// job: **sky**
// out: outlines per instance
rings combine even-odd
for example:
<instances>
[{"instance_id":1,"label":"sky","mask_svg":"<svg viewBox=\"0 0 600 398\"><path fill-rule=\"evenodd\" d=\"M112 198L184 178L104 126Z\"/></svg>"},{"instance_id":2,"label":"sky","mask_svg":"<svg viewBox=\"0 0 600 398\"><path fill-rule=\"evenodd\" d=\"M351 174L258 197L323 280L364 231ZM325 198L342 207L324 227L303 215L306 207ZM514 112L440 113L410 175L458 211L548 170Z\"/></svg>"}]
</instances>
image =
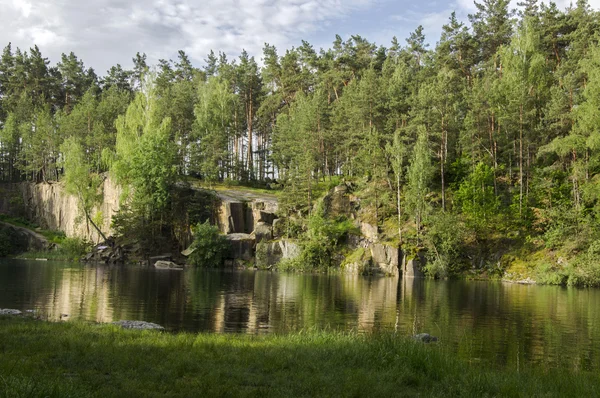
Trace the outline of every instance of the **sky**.
<instances>
[{"instance_id":1,"label":"sky","mask_svg":"<svg viewBox=\"0 0 600 398\"><path fill-rule=\"evenodd\" d=\"M72 51L99 75L103 75L112 66L118 63L127 68L132 65L132 58L137 52L146 53L152 65L160 58L175 59L178 50L184 50L190 57L195 66L202 67L209 50L225 52L230 58L237 57L243 48L260 63L264 43L275 45L280 54L306 40L317 49L330 47L337 33L345 39L354 34L358 34L377 44L388 47L394 35L403 44L406 37L420 25L424 26L426 38L433 45L438 41L442 26L454 10L461 21L468 22L467 15L475 10L472 0L437 1L391 0L133 0L125 1L109 0L0 0L0 46L5 47L10 41L14 48L28 49L36 44L53 65L60 59L60 55ZM561 9L570 5L570 0L557 0L557 4ZM600 9L600 0L590 0L590 5Z\"/></svg>"}]
</instances>

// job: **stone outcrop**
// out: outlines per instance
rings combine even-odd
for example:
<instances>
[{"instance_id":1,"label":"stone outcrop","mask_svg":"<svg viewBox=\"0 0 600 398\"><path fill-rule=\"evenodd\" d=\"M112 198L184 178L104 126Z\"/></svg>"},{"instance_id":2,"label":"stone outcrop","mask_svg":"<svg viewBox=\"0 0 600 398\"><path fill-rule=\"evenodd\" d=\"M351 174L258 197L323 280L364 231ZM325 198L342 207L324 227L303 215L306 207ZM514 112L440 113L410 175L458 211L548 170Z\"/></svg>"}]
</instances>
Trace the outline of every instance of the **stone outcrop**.
<instances>
[{"instance_id":1,"label":"stone outcrop","mask_svg":"<svg viewBox=\"0 0 600 398\"><path fill-rule=\"evenodd\" d=\"M425 259L424 253L419 253L415 258L403 261L402 272L402 276L406 278L420 278L424 277L423 268L425 265L426 260Z\"/></svg>"},{"instance_id":2,"label":"stone outcrop","mask_svg":"<svg viewBox=\"0 0 600 398\"><path fill-rule=\"evenodd\" d=\"M78 200L75 196L67 194L62 183L21 183L17 184L5 184L1 187L4 197L0 202L0 211L7 214L20 215L34 221L45 229L63 231L67 237L78 237L94 242L98 242L102 239L97 232L91 225L87 225L85 218L79 208ZM93 216L101 215L102 222L98 226L107 236L112 234L111 223L113 217L119 209L119 200L122 190L107 177L102 184L103 200L92 212Z\"/></svg>"},{"instance_id":3,"label":"stone outcrop","mask_svg":"<svg viewBox=\"0 0 600 398\"><path fill-rule=\"evenodd\" d=\"M402 255L401 250L397 247L376 243L378 244L372 244L369 248L371 255L372 263L377 272L392 276L398 276L400 271L399 266Z\"/></svg>"},{"instance_id":4,"label":"stone outcrop","mask_svg":"<svg viewBox=\"0 0 600 398\"><path fill-rule=\"evenodd\" d=\"M154 267L160 269L183 269L184 267L183 265L175 264L177 263L171 261L159 260L154 263Z\"/></svg>"},{"instance_id":5,"label":"stone outcrop","mask_svg":"<svg viewBox=\"0 0 600 398\"><path fill-rule=\"evenodd\" d=\"M343 216L350 217L353 212L352 206L350 198L348 194L349 189L347 185L343 184L333 188L324 198L324 203L327 216L332 217L336 217Z\"/></svg>"},{"instance_id":6,"label":"stone outcrop","mask_svg":"<svg viewBox=\"0 0 600 398\"><path fill-rule=\"evenodd\" d=\"M374 242L378 240L379 236L378 231L378 227L365 222L361 222L360 225L360 230L363 236L367 238L369 240Z\"/></svg>"},{"instance_id":7,"label":"stone outcrop","mask_svg":"<svg viewBox=\"0 0 600 398\"><path fill-rule=\"evenodd\" d=\"M294 241L283 239L275 241L266 242L262 248L257 253L257 263L261 266L265 266L269 267L277 265L281 260L291 260L296 258L300 255L301 249L299 245Z\"/></svg>"},{"instance_id":8,"label":"stone outcrop","mask_svg":"<svg viewBox=\"0 0 600 398\"><path fill-rule=\"evenodd\" d=\"M261 221L257 223L254 229L253 234L255 237L257 243L265 241L269 241L273 239L273 228L270 224Z\"/></svg>"},{"instance_id":9,"label":"stone outcrop","mask_svg":"<svg viewBox=\"0 0 600 398\"><path fill-rule=\"evenodd\" d=\"M0 222L0 230L6 233L10 240L10 244L15 254L20 252L31 251L44 251L50 249L52 245L44 236L28 229Z\"/></svg>"},{"instance_id":10,"label":"stone outcrop","mask_svg":"<svg viewBox=\"0 0 600 398\"><path fill-rule=\"evenodd\" d=\"M377 243L368 243L362 239L359 246L355 248L354 252L343 262L343 270L348 273L354 273L376 275L398 276L401 272L400 264L402 263L403 256L401 251L398 247Z\"/></svg>"},{"instance_id":11,"label":"stone outcrop","mask_svg":"<svg viewBox=\"0 0 600 398\"><path fill-rule=\"evenodd\" d=\"M258 194L247 191L226 190L224 191L218 191L217 194L221 202L218 212L217 223L222 233L227 234L236 234L240 233L247 234L253 233L260 223L272 226L277 216L278 204L274 195L262 194Z\"/></svg>"},{"instance_id":12,"label":"stone outcrop","mask_svg":"<svg viewBox=\"0 0 600 398\"><path fill-rule=\"evenodd\" d=\"M234 265L236 261L240 260L245 261L250 261L254 259L255 241L255 237L249 234L235 233L226 236L226 238L230 248L226 253L224 257L227 263Z\"/></svg>"}]
</instances>

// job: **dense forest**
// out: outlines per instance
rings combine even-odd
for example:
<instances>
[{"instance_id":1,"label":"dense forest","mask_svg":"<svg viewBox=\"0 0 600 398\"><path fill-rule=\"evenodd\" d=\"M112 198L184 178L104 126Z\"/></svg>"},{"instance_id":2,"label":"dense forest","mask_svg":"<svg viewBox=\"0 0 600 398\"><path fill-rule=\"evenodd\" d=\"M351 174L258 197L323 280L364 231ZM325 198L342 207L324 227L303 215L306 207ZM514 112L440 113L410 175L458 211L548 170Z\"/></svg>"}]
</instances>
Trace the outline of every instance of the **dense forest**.
<instances>
[{"instance_id":1,"label":"dense forest","mask_svg":"<svg viewBox=\"0 0 600 398\"><path fill-rule=\"evenodd\" d=\"M600 282L600 228L600 80L599 13L582 0L565 10L533 0L525 0L513 11L508 0L483 0L466 22L451 14L434 49L429 46L421 26L402 43L394 37L389 47L379 46L356 34L345 40L337 35L331 48L317 50L307 42L283 52L266 43L259 63L244 51L235 61L211 51L200 69L180 50L176 60L160 60L156 66L147 65L145 54L135 54L131 71L117 64L101 77L74 54L64 54L54 67L35 45L29 52L7 46L0 61L0 180L7 182L64 180L71 191L80 197L85 216L92 220L98 182L109 170L122 185L133 188L125 219L146 229L163 230L174 208L172 186L195 177L209 185L215 183L248 184L279 189L282 212L309 219L324 185L332 181L351 183L373 220L387 238L407 246L427 248L431 260L429 273L448 276L473 256L468 247L501 247L508 240L521 243L518 253L543 251L548 259L539 264L552 283L595 284ZM295 230L298 235L310 228L310 221ZM468 266L493 267L472 262Z\"/></svg>"}]
</instances>

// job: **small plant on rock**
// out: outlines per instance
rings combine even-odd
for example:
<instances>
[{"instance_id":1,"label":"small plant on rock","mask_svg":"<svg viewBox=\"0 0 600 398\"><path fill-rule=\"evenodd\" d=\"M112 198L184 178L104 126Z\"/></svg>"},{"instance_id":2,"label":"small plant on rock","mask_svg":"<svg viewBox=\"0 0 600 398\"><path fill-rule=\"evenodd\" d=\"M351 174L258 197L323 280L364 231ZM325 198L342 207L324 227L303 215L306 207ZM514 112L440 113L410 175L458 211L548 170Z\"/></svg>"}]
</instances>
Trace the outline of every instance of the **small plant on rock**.
<instances>
[{"instance_id":1,"label":"small plant on rock","mask_svg":"<svg viewBox=\"0 0 600 398\"><path fill-rule=\"evenodd\" d=\"M222 265L223 254L228 247L226 238L220 234L218 227L210 225L207 220L206 222L197 224L193 229L194 235L194 240L191 247L193 251L188 258L188 262L192 265L206 267L217 267Z\"/></svg>"}]
</instances>

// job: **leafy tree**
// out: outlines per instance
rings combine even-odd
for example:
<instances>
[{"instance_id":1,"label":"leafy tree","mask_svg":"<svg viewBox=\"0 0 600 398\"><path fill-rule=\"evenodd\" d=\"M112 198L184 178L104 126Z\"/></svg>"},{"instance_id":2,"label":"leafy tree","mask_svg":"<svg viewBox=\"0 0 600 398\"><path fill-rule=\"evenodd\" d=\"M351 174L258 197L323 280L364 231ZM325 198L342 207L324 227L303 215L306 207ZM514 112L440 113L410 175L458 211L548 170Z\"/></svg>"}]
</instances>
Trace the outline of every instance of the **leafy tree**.
<instances>
[{"instance_id":1,"label":"leafy tree","mask_svg":"<svg viewBox=\"0 0 600 398\"><path fill-rule=\"evenodd\" d=\"M106 237L102 231L94 221L92 212L95 206L101 201L102 195L100 191L100 186L104 179L97 174L92 172L91 168L86 159L84 149L75 136L71 136L65 140L61 146L61 150L63 158L64 178L66 192L71 194L77 197L79 207L85 218L87 228L89 233L89 225L91 224L98 234L106 242Z\"/></svg>"},{"instance_id":2,"label":"leafy tree","mask_svg":"<svg viewBox=\"0 0 600 398\"><path fill-rule=\"evenodd\" d=\"M429 186L433 171L431 163L431 154L428 145L426 132L421 128L418 134L418 138L413 150L413 155L407 172L408 184L406 191L407 205L414 218L416 226L416 231L417 245L419 244L422 225L425 218L428 212L428 201L427 196L430 190Z\"/></svg>"}]
</instances>

